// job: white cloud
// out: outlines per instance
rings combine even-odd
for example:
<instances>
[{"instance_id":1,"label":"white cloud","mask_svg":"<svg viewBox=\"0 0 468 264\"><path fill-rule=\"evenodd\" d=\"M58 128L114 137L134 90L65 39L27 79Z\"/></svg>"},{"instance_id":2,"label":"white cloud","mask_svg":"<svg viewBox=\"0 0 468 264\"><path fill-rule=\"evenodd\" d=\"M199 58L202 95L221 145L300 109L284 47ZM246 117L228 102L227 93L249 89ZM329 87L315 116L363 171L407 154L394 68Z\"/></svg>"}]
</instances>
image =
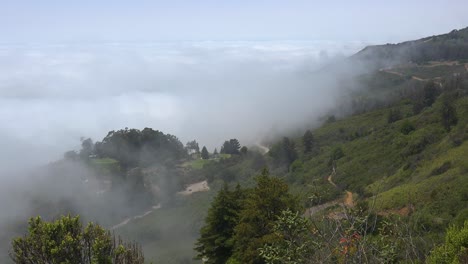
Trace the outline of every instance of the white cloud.
<instances>
[{"instance_id":1,"label":"white cloud","mask_svg":"<svg viewBox=\"0 0 468 264\"><path fill-rule=\"evenodd\" d=\"M274 127L286 127L301 124L306 118L334 104L335 87L324 87L325 84L311 78L311 72L332 59L353 53L363 46L359 43L297 42L180 42L182 43L125 44L14 46L0 46L0 120L2 127L1 145L8 150L8 161L1 162L0 167L14 160L21 160L24 150L31 149L28 160L40 163L56 159L66 150L79 147L80 136L89 136L99 141L111 130L127 127L152 127L178 136L184 141L195 138L202 144L213 148L220 145L224 139L235 137L246 142Z\"/></svg>"}]
</instances>

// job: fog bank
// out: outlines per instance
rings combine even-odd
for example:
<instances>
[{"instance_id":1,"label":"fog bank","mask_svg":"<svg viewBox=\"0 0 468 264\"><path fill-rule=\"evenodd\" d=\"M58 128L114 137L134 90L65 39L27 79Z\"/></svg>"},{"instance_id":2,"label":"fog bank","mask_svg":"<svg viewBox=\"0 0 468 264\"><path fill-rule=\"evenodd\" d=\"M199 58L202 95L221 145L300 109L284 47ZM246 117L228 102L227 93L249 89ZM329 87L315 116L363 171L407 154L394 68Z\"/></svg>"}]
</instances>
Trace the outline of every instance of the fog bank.
<instances>
[{"instance_id":1,"label":"fog bank","mask_svg":"<svg viewBox=\"0 0 468 264\"><path fill-rule=\"evenodd\" d=\"M236 137L244 144L252 143L268 133L311 121L332 106L339 90L330 80L321 80L311 74L322 66L356 52L363 47L364 43L304 42L212 42L144 43L125 44L119 43L62 45L0 45L0 122L2 126L0 133L0 168L4 171L20 166L44 164L60 157L66 150L79 148L81 136L101 140L109 131L126 127L137 128L151 127L178 136L183 143L194 138L211 150L220 146L225 139Z\"/></svg>"}]
</instances>

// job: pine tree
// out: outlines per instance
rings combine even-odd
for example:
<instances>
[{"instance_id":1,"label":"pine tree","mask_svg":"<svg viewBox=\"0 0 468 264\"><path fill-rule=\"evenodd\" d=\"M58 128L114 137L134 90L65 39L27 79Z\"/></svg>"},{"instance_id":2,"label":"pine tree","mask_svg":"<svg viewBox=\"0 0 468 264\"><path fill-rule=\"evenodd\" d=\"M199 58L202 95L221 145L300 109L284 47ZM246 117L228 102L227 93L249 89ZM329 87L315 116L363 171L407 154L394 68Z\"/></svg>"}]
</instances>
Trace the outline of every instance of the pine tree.
<instances>
[{"instance_id":1,"label":"pine tree","mask_svg":"<svg viewBox=\"0 0 468 264\"><path fill-rule=\"evenodd\" d=\"M234 258L241 263L264 263L264 260L260 257L258 249L278 238L274 234L274 228L275 222L282 211L289 209L294 212L299 211L298 201L288 191L288 186L283 180L269 176L268 170L264 170L263 174L256 178L257 185L251 192L246 199L244 203L244 207L239 216L240 222L235 228L235 233L234 237L235 243L235 249Z\"/></svg>"},{"instance_id":2,"label":"pine tree","mask_svg":"<svg viewBox=\"0 0 468 264\"><path fill-rule=\"evenodd\" d=\"M314 142L314 138L312 132L309 130L307 130L303 136L303 141L304 153L309 153L313 150L312 149Z\"/></svg>"},{"instance_id":3,"label":"pine tree","mask_svg":"<svg viewBox=\"0 0 468 264\"><path fill-rule=\"evenodd\" d=\"M206 147L204 145L201 152L201 155L202 159L209 159L209 154Z\"/></svg>"},{"instance_id":4,"label":"pine tree","mask_svg":"<svg viewBox=\"0 0 468 264\"><path fill-rule=\"evenodd\" d=\"M456 110L453 106L453 98L449 97L450 96L445 96L443 100L441 111L442 124L447 131L450 131L452 126L456 125L458 123L458 119Z\"/></svg>"},{"instance_id":5,"label":"pine tree","mask_svg":"<svg viewBox=\"0 0 468 264\"><path fill-rule=\"evenodd\" d=\"M200 232L200 238L197 240L195 249L198 253L198 259L206 259L205 263L210 264L224 264L231 257L234 245L233 241L234 229L238 222L244 193L238 185L234 191L229 191L228 187L225 183L224 188L219 191L212 204L208 212L208 216L205 220L205 226L203 226Z\"/></svg>"}]
</instances>

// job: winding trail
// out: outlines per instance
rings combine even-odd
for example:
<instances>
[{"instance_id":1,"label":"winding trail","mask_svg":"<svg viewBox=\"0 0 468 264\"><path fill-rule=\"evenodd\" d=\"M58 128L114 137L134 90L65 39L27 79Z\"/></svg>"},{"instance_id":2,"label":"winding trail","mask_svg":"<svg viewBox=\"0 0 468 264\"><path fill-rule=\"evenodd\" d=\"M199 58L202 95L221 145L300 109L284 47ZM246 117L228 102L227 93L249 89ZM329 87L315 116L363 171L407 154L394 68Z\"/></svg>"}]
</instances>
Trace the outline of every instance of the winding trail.
<instances>
[{"instance_id":1,"label":"winding trail","mask_svg":"<svg viewBox=\"0 0 468 264\"><path fill-rule=\"evenodd\" d=\"M402 73L390 70L391 69L380 69L381 72L385 72L390 74L397 75L401 77L405 77L406 76ZM414 80L415 80L419 81L424 82L432 80L433 79L424 79L413 75L410 77ZM441 77L437 77L435 78L439 78Z\"/></svg>"},{"instance_id":2,"label":"winding trail","mask_svg":"<svg viewBox=\"0 0 468 264\"><path fill-rule=\"evenodd\" d=\"M319 212L328 208L336 205L340 205L348 207L353 207L354 205L353 193L347 190L345 192L345 196L343 199L339 199L322 204L308 208L305 212L304 215L309 216L309 217ZM333 166L331 174L327 177L327 181L334 187L338 189L339 188L333 180L333 176L337 175L336 174L336 170L335 166Z\"/></svg>"},{"instance_id":3,"label":"winding trail","mask_svg":"<svg viewBox=\"0 0 468 264\"><path fill-rule=\"evenodd\" d=\"M261 150L262 150L263 153L261 154L265 154L269 152L270 150L269 148L259 143L254 144Z\"/></svg>"},{"instance_id":4,"label":"winding trail","mask_svg":"<svg viewBox=\"0 0 468 264\"><path fill-rule=\"evenodd\" d=\"M124 226L135 220L141 219L149 215L155 211L161 208L161 204L158 204L153 206L148 210L143 213L144 214L134 215L135 216L125 218L123 221L111 227L110 230L115 230ZM197 192L200 192L209 191L210 189L206 180L200 182L194 183L187 186L185 190L177 193L178 194L185 196L187 196Z\"/></svg>"},{"instance_id":5,"label":"winding trail","mask_svg":"<svg viewBox=\"0 0 468 264\"><path fill-rule=\"evenodd\" d=\"M147 211L140 215L136 215L132 217L128 217L118 224L115 225L110 228L110 230L114 230L124 226L134 220L140 219L147 216L148 215L161 208L161 205L159 204L151 207L151 209Z\"/></svg>"}]
</instances>

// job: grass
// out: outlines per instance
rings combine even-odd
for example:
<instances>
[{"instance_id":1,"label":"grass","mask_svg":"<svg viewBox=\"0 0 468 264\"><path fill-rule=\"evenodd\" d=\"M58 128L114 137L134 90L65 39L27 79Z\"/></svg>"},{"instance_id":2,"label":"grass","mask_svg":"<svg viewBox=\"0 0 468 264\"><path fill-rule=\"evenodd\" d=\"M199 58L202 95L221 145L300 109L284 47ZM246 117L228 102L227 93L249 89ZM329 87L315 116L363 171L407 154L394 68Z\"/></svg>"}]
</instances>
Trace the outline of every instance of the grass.
<instances>
[{"instance_id":1,"label":"grass","mask_svg":"<svg viewBox=\"0 0 468 264\"><path fill-rule=\"evenodd\" d=\"M118 230L115 233L127 239L135 240L142 244L146 261L154 263L202 263L199 261L194 261L196 254L193 248L198 235L199 230L203 224L205 216L211 201L217 191L212 189L208 192L196 193L190 196L183 197L179 197L173 206L157 210L146 217L132 222Z\"/></svg>"},{"instance_id":2,"label":"grass","mask_svg":"<svg viewBox=\"0 0 468 264\"><path fill-rule=\"evenodd\" d=\"M97 159L92 159L91 161L93 164L100 165L114 164L118 163L118 161L114 159L110 158L101 158L99 159L95 158Z\"/></svg>"},{"instance_id":3,"label":"grass","mask_svg":"<svg viewBox=\"0 0 468 264\"><path fill-rule=\"evenodd\" d=\"M198 170L203 168L204 165L211 162L215 161L219 161L221 159L227 159L231 157L231 154L219 154L219 158L203 159L195 159L187 162L182 165L185 167L187 167Z\"/></svg>"},{"instance_id":4,"label":"grass","mask_svg":"<svg viewBox=\"0 0 468 264\"><path fill-rule=\"evenodd\" d=\"M315 152L312 156L301 156L300 170L290 173L290 178L294 183L293 192L304 194L302 198L307 199L309 193L319 193L323 199L322 202L339 198L342 193L331 190L325 178L331 173L331 164L328 162L334 148L339 147L343 150L344 156L336 161L336 174L333 181L343 190L347 189L370 201L376 196L376 210L399 209L411 203L430 222L436 220L444 226L452 222L468 205L468 141L468 97L459 97L455 103L458 115L458 125L448 132L442 126L440 114L441 102L440 98L430 107L425 108L421 113L413 116L410 104L404 102L390 107L400 109L403 119L389 124L386 117L391 108L384 108L327 123L313 132L316 141ZM408 121L414 124L415 130L406 135L402 134L400 130L403 123ZM461 144L456 147L453 138L461 139ZM301 145L301 139L297 138L296 143Z\"/></svg>"}]
</instances>

